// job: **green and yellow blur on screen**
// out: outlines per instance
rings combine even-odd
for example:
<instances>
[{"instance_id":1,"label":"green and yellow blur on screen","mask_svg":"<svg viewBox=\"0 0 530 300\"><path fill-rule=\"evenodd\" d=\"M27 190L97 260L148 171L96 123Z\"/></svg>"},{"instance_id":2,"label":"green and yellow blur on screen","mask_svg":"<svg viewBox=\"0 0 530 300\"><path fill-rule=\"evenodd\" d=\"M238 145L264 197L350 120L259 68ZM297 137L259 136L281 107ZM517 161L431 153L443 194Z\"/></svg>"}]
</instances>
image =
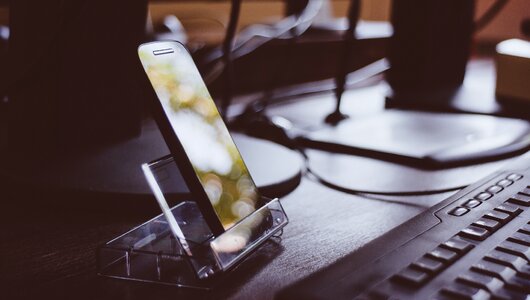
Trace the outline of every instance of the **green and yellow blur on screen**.
<instances>
[{"instance_id":1,"label":"green and yellow blur on screen","mask_svg":"<svg viewBox=\"0 0 530 300\"><path fill-rule=\"evenodd\" d=\"M254 211L260 196L244 162L226 127L191 57L180 44L168 42L168 48L173 48L174 53L155 56L152 52L152 48L143 48L140 52L140 57L149 78L169 120L214 208L224 228L227 229Z\"/></svg>"}]
</instances>

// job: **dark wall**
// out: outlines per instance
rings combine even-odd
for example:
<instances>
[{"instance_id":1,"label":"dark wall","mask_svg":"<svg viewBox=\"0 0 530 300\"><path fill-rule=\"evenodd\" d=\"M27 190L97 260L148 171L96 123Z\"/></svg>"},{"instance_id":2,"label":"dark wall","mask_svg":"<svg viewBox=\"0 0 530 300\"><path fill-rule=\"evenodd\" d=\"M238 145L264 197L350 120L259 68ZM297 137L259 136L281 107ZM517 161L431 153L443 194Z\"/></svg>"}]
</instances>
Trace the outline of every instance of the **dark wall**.
<instances>
[{"instance_id":1,"label":"dark wall","mask_svg":"<svg viewBox=\"0 0 530 300\"><path fill-rule=\"evenodd\" d=\"M140 132L142 89L140 84L141 68L136 55L136 48L144 36L148 0L72 0L68 1L54 0L16 0L10 4L9 72L11 80L9 87L9 147L16 152L31 149L54 151L58 148L84 148L133 136Z\"/></svg>"}]
</instances>

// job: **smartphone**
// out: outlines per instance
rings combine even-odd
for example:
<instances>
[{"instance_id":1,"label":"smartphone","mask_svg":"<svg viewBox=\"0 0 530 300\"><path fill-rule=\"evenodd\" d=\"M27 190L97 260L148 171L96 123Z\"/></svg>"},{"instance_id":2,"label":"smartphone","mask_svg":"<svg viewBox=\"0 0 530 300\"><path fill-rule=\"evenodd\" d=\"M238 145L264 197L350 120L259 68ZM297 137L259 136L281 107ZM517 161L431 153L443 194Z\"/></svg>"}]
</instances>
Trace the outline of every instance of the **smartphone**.
<instances>
[{"instance_id":1,"label":"smartphone","mask_svg":"<svg viewBox=\"0 0 530 300\"><path fill-rule=\"evenodd\" d=\"M160 41L140 45L138 49L139 58L156 95L156 99L152 100L154 117L166 143L185 180L213 234L218 236L263 205L261 196L233 140L214 103L190 54L183 45L175 41Z\"/></svg>"}]
</instances>

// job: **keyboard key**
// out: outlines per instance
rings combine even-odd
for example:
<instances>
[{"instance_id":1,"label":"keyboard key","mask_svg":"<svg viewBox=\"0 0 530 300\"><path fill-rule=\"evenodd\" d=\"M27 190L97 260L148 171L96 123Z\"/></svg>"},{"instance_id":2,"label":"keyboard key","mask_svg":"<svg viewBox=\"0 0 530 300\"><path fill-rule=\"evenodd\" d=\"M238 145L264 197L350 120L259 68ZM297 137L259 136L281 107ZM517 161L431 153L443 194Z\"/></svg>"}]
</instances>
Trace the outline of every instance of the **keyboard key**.
<instances>
[{"instance_id":1,"label":"keyboard key","mask_svg":"<svg viewBox=\"0 0 530 300\"><path fill-rule=\"evenodd\" d=\"M509 280L511 278L516 275L516 271L510 267L492 262L486 260L482 260L472 266L471 268L473 271L487 275L496 277L505 281Z\"/></svg>"},{"instance_id":2,"label":"keyboard key","mask_svg":"<svg viewBox=\"0 0 530 300\"><path fill-rule=\"evenodd\" d=\"M464 254L470 250L474 247L474 245L466 241L454 237L439 245L442 247L451 250L460 254Z\"/></svg>"},{"instance_id":3,"label":"keyboard key","mask_svg":"<svg viewBox=\"0 0 530 300\"><path fill-rule=\"evenodd\" d=\"M523 193L519 193L514 195L507 200L507 202L516 204L528 207L529 205L530 207L530 196L522 194Z\"/></svg>"},{"instance_id":4,"label":"keyboard key","mask_svg":"<svg viewBox=\"0 0 530 300\"><path fill-rule=\"evenodd\" d=\"M512 290L507 288L503 288L498 290L493 293L493 299L512 300L528 300L527 297L528 296L526 293Z\"/></svg>"},{"instance_id":5,"label":"keyboard key","mask_svg":"<svg viewBox=\"0 0 530 300\"><path fill-rule=\"evenodd\" d=\"M526 264L516 270L518 272L518 276L524 277L525 278L530 279L530 265Z\"/></svg>"},{"instance_id":6,"label":"keyboard key","mask_svg":"<svg viewBox=\"0 0 530 300\"><path fill-rule=\"evenodd\" d=\"M504 179L497 182L497 185L504 187L506 187L511 186L514 182L512 180Z\"/></svg>"},{"instance_id":7,"label":"keyboard key","mask_svg":"<svg viewBox=\"0 0 530 300\"><path fill-rule=\"evenodd\" d=\"M463 299L471 299L475 300L490 299L490 294L486 291L482 289L454 282L450 285L442 289L440 293L447 295L452 297L450 298Z\"/></svg>"},{"instance_id":8,"label":"keyboard key","mask_svg":"<svg viewBox=\"0 0 530 300\"><path fill-rule=\"evenodd\" d=\"M501 280L495 277L490 276L481 274L474 272L466 272L466 273L457 277L457 281L462 283L468 285L478 288L484 289L488 291L493 292L501 288L505 284Z\"/></svg>"},{"instance_id":9,"label":"keyboard key","mask_svg":"<svg viewBox=\"0 0 530 300\"><path fill-rule=\"evenodd\" d=\"M515 255L517 255L527 260L527 261L530 260L530 247L512 242L508 241L504 241L495 248L501 251Z\"/></svg>"},{"instance_id":10,"label":"keyboard key","mask_svg":"<svg viewBox=\"0 0 530 300\"><path fill-rule=\"evenodd\" d=\"M460 207L455 207L455 208L448 212L448 214L455 216L461 216L466 214L469 210L468 208Z\"/></svg>"},{"instance_id":11,"label":"keyboard key","mask_svg":"<svg viewBox=\"0 0 530 300\"><path fill-rule=\"evenodd\" d=\"M519 230L521 232L528 234L530 234L530 224L526 224L522 226Z\"/></svg>"},{"instance_id":12,"label":"keyboard key","mask_svg":"<svg viewBox=\"0 0 530 300\"><path fill-rule=\"evenodd\" d=\"M461 206L468 208L474 208L482 204L482 201L475 199L471 199L467 201Z\"/></svg>"},{"instance_id":13,"label":"keyboard key","mask_svg":"<svg viewBox=\"0 0 530 300\"><path fill-rule=\"evenodd\" d=\"M439 272L445 267L443 263L437 260L432 259L427 257L423 257L411 264L411 268L419 269L431 274L435 274Z\"/></svg>"},{"instance_id":14,"label":"keyboard key","mask_svg":"<svg viewBox=\"0 0 530 300\"><path fill-rule=\"evenodd\" d=\"M473 223L473 225L484 228L492 232L496 231L501 225L499 222L494 220L485 218L483 217Z\"/></svg>"},{"instance_id":15,"label":"keyboard key","mask_svg":"<svg viewBox=\"0 0 530 300\"><path fill-rule=\"evenodd\" d=\"M489 252L483 259L507 266L513 269L518 271L522 269L526 264L527 266L527 261L524 259L518 256L511 254L503 252L496 250Z\"/></svg>"},{"instance_id":16,"label":"keyboard key","mask_svg":"<svg viewBox=\"0 0 530 300\"><path fill-rule=\"evenodd\" d=\"M503 212L497 211L491 211L486 214L482 217L490 219L495 220L503 224L504 224L509 221L512 217L508 214Z\"/></svg>"},{"instance_id":17,"label":"keyboard key","mask_svg":"<svg viewBox=\"0 0 530 300\"><path fill-rule=\"evenodd\" d=\"M496 194L501 192L504 188L498 185L494 185L494 186L489 187L486 191L492 194Z\"/></svg>"},{"instance_id":18,"label":"keyboard key","mask_svg":"<svg viewBox=\"0 0 530 300\"><path fill-rule=\"evenodd\" d=\"M522 278L518 276L516 276L511 278L507 281L507 285L511 287L519 290L523 292L528 293L530 294L530 280L525 278Z\"/></svg>"},{"instance_id":19,"label":"keyboard key","mask_svg":"<svg viewBox=\"0 0 530 300\"><path fill-rule=\"evenodd\" d=\"M530 235L522 232L516 232L509 237L508 236L508 240L513 242L521 244L526 246L530 246Z\"/></svg>"},{"instance_id":20,"label":"keyboard key","mask_svg":"<svg viewBox=\"0 0 530 300\"><path fill-rule=\"evenodd\" d=\"M511 174L506 177L506 179L514 181L517 181L521 179L522 177L523 179L523 175L518 174L514 173Z\"/></svg>"},{"instance_id":21,"label":"keyboard key","mask_svg":"<svg viewBox=\"0 0 530 300\"><path fill-rule=\"evenodd\" d=\"M506 203L504 203L494 208L494 210L504 212L509 214L513 216L515 216L521 213L523 210L517 206L512 204Z\"/></svg>"},{"instance_id":22,"label":"keyboard key","mask_svg":"<svg viewBox=\"0 0 530 300\"><path fill-rule=\"evenodd\" d=\"M401 271L392 277L392 281L393 280L400 283L413 286L418 286L424 284L429 278L429 274L423 271L417 270L410 268L406 268Z\"/></svg>"},{"instance_id":23,"label":"keyboard key","mask_svg":"<svg viewBox=\"0 0 530 300\"><path fill-rule=\"evenodd\" d=\"M463 237L479 241L482 241L486 239L491 233L487 229L471 225L467 227L460 231L459 235Z\"/></svg>"},{"instance_id":24,"label":"keyboard key","mask_svg":"<svg viewBox=\"0 0 530 300\"><path fill-rule=\"evenodd\" d=\"M474 198L481 201L485 201L491 198L492 196L493 198L493 194L487 192L484 192L477 194Z\"/></svg>"},{"instance_id":25,"label":"keyboard key","mask_svg":"<svg viewBox=\"0 0 530 300\"><path fill-rule=\"evenodd\" d=\"M438 247L433 250L427 253L427 255L431 257L439 260L443 262L449 263L456 259L458 255L456 252L446 249L439 247Z\"/></svg>"}]
</instances>

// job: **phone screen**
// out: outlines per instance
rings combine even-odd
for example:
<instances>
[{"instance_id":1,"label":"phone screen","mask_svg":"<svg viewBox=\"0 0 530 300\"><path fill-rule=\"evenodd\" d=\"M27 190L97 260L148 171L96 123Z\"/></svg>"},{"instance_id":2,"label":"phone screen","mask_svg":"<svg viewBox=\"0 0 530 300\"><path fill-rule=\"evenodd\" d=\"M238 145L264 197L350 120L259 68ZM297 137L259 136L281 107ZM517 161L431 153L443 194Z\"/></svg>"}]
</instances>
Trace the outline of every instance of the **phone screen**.
<instances>
[{"instance_id":1,"label":"phone screen","mask_svg":"<svg viewBox=\"0 0 530 300\"><path fill-rule=\"evenodd\" d=\"M140 59L173 130L177 136L197 176L223 227L227 229L256 210L260 202L261 197L255 184L211 97L193 60L187 51L181 44L174 42L157 42L143 45L139 50Z\"/></svg>"}]
</instances>

